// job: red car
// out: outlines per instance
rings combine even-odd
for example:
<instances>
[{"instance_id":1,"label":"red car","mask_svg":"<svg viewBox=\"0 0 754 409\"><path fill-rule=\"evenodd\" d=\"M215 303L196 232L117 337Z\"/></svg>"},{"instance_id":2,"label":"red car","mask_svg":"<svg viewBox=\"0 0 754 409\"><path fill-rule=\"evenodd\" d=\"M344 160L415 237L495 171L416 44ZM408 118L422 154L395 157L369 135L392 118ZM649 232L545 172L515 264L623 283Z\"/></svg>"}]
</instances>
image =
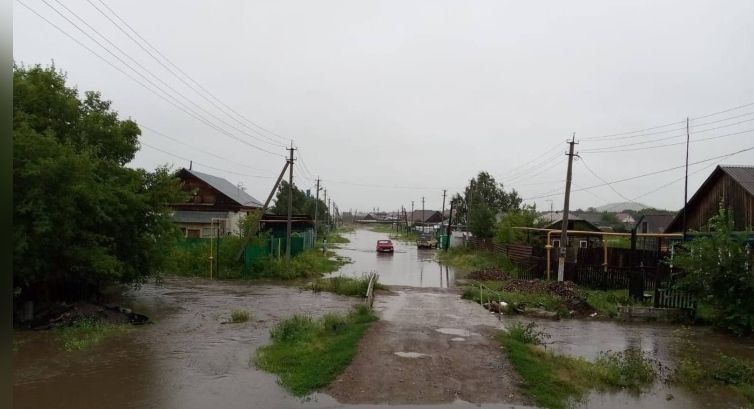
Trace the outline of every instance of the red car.
<instances>
[{"instance_id":1,"label":"red car","mask_svg":"<svg viewBox=\"0 0 754 409\"><path fill-rule=\"evenodd\" d=\"M378 253L383 252L388 252L392 253L394 250L393 244L391 240L377 240L376 250Z\"/></svg>"}]
</instances>

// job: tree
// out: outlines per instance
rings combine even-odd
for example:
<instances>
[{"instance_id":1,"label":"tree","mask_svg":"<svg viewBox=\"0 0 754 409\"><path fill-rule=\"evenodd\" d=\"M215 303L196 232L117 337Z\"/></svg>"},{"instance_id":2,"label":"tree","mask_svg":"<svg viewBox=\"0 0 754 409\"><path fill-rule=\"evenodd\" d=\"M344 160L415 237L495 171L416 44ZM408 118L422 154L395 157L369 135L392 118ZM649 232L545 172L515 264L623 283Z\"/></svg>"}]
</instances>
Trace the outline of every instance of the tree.
<instances>
[{"instance_id":1,"label":"tree","mask_svg":"<svg viewBox=\"0 0 754 409\"><path fill-rule=\"evenodd\" d=\"M717 215L709 220L709 235L701 235L684 244L682 248L676 251L672 261L673 265L683 271L676 283L676 288L688 291L694 295L701 301L714 308L716 324L739 334L750 333L754 330L754 279L750 257L750 247L745 240L745 236L734 233L734 218L729 210L721 206Z\"/></svg>"},{"instance_id":2,"label":"tree","mask_svg":"<svg viewBox=\"0 0 754 409\"><path fill-rule=\"evenodd\" d=\"M454 208L458 222L464 224L470 224L469 216L469 208L473 217L474 210L478 207L484 211L490 211L493 215L493 223L495 215L520 208L522 200L514 189L509 192L506 192L502 183L498 184L494 178L486 172L482 171L474 179L470 180L464 191L464 195L456 194L453 198Z\"/></svg>"},{"instance_id":3,"label":"tree","mask_svg":"<svg viewBox=\"0 0 754 409\"><path fill-rule=\"evenodd\" d=\"M24 299L85 297L97 292L101 284L112 282L140 282L160 268L176 234L167 203L182 201L179 182L166 167L153 172L125 167L138 149L139 128L134 121L119 119L110 102L102 100L98 92L86 92L83 99L79 99L77 90L66 86L65 76L53 67L14 67L14 121L13 125L14 185L14 285ZM34 290L46 287L44 292Z\"/></svg>"},{"instance_id":4,"label":"tree","mask_svg":"<svg viewBox=\"0 0 754 409\"><path fill-rule=\"evenodd\" d=\"M305 192L301 190L294 184L293 187L293 214L308 215L314 218L316 208L317 217L318 221L323 222L327 220L329 214L326 203L320 199L318 205L315 197L308 196ZM275 197L275 203L271 210L275 214L287 216L288 212L289 185L287 181L281 181Z\"/></svg>"},{"instance_id":5,"label":"tree","mask_svg":"<svg viewBox=\"0 0 754 409\"><path fill-rule=\"evenodd\" d=\"M482 203L482 204L475 205L470 216L469 223L469 231L475 236L482 238L490 238L494 236L495 215L492 211L486 204Z\"/></svg>"},{"instance_id":6,"label":"tree","mask_svg":"<svg viewBox=\"0 0 754 409\"><path fill-rule=\"evenodd\" d=\"M505 214L495 226L495 237L496 241L503 244L512 243L525 243L530 235L525 231L514 229L514 227L536 227L538 216L535 205L530 206L525 206L518 210L511 211Z\"/></svg>"}]
</instances>

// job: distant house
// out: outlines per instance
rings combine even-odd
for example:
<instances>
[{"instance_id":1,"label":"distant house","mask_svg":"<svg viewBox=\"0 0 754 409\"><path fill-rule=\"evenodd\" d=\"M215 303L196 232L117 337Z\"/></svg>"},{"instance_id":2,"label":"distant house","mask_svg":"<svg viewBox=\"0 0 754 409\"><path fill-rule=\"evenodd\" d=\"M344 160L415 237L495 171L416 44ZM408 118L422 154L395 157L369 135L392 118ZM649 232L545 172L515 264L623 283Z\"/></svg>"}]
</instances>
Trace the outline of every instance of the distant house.
<instances>
[{"instance_id":1,"label":"distant house","mask_svg":"<svg viewBox=\"0 0 754 409\"><path fill-rule=\"evenodd\" d=\"M735 231L751 231L754 226L754 166L728 166L718 165L689 200L686 207L686 226L688 230L704 231L710 218L718 213L720 204L732 210ZM684 209L681 209L666 229L667 233L683 232Z\"/></svg>"},{"instance_id":2,"label":"distant house","mask_svg":"<svg viewBox=\"0 0 754 409\"><path fill-rule=\"evenodd\" d=\"M636 221L633 216L627 213L616 213L615 215L618 220L622 223L627 224L634 224L637 222Z\"/></svg>"},{"instance_id":3,"label":"distant house","mask_svg":"<svg viewBox=\"0 0 754 409\"><path fill-rule=\"evenodd\" d=\"M188 201L183 203L175 203L170 206L174 209L173 218L174 222L179 226L185 237L197 238L202 237L210 237L217 234L223 235L239 233L239 221L250 212L264 205L251 196L242 189L223 178L184 168L178 171L176 175L182 183L182 189L190 195Z\"/></svg>"},{"instance_id":4,"label":"distant house","mask_svg":"<svg viewBox=\"0 0 754 409\"><path fill-rule=\"evenodd\" d=\"M409 216L409 220L416 224L437 224L443 222L443 216L440 211L432 210L414 210L414 212Z\"/></svg>"},{"instance_id":5,"label":"distant house","mask_svg":"<svg viewBox=\"0 0 754 409\"><path fill-rule=\"evenodd\" d=\"M645 214L640 217L635 226L637 233L664 233L673 220L675 216L670 214Z\"/></svg>"},{"instance_id":6,"label":"distant house","mask_svg":"<svg viewBox=\"0 0 754 409\"><path fill-rule=\"evenodd\" d=\"M601 236L589 234L568 233L568 247L592 247L598 244L601 240ZM566 229L571 230L587 232L601 232L600 228L592 223L577 216L572 217L569 213L568 228ZM561 230L563 225L562 216L546 226L547 229ZM555 247L560 247L560 234L553 236L552 245Z\"/></svg>"}]
</instances>

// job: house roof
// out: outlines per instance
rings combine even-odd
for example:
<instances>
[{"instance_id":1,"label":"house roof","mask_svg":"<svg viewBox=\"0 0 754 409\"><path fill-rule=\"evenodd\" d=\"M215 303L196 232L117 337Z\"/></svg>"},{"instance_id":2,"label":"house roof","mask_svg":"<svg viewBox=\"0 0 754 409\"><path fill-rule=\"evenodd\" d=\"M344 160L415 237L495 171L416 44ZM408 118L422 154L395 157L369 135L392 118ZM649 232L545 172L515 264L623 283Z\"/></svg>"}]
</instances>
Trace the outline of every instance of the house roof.
<instances>
[{"instance_id":1,"label":"house roof","mask_svg":"<svg viewBox=\"0 0 754 409\"><path fill-rule=\"evenodd\" d=\"M573 216L569 214L569 226L571 222L578 222L592 231L601 231L597 226L585 219L577 216ZM562 225L562 215L547 225L546 228L560 228Z\"/></svg>"},{"instance_id":2,"label":"house roof","mask_svg":"<svg viewBox=\"0 0 754 409\"><path fill-rule=\"evenodd\" d=\"M719 167L722 171L726 173L734 180L738 183L748 192L754 196L754 166L739 166L723 165Z\"/></svg>"},{"instance_id":3,"label":"house roof","mask_svg":"<svg viewBox=\"0 0 754 409\"><path fill-rule=\"evenodd\" d=\"M227 180L223 178L184 168L183 170L203 181L226 196L235 201L242 206L257 207L261 207L264 205L253 197Z\"/></svg>"},{"instance_id":4,"label":"house roof","mask_svg":"<svg viewBox=\"0 0 754 409\"><path fill-rule=\"evenodd\" d=\"M670 214L645 214L640 217L636 224L637 231L641 233L641 226L642 222L647 222L650 233L663 233L673 220L675 216Z\"/></svg>"},{"instance_id":5,"label":"house roof","mask_svg":"<svg viewBox=\"0 0 754 409\"><path fill-rule=\"evenodd\" d=\"M728 174L731 178L734 181L750 194L754 196L754 166L746 165L718 165L712 172L688 201L687 206L691 206L702 198L708 187L712 185L720 176L723 173ZM683 212L682 208L665 230L668 232L676 227L682 218Z\"/></svg>"},{"instance_id":6,"label":"house roof","mask_svg":"<svg viewBox=\"0 0 754 409\"><path fill-rule=\"evenodd\" d=\"M188 223L205 224L209 224L213 218L227 218L228 212L200 211L186 211L178 210L173 213L173 220L178 223Z\"/></svg>"},{"instance_id":7,"label":"house roof","mask_svg":"<svg viewBox=\"0 0 754 409\"><path fill-rule=\"evenodd\" d=\"M442 219L442 215L441 212L434 210L414 210L413 214L412 215L411 220L420 222L424 222L426 221L437 214L439 214Z\"/></svg>"}]
</instances>

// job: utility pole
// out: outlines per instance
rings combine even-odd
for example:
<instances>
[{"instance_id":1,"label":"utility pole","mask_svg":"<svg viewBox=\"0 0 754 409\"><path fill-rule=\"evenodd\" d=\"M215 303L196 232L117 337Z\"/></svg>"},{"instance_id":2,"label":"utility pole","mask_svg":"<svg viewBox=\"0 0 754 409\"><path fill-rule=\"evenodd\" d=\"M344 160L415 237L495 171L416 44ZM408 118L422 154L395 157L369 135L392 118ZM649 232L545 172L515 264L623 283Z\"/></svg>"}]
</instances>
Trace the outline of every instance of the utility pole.
<instances>
[{"instance_id":1,"label":"utility pole","mask_svg":"<svg viewBox=\"0 0 754 409\"><path fill-rule=\"evenodd\" d=\"M450 208L448 222L447 229L446 227L447 242L445 247L444 250L447 251L450 245L451 235L451 228L453 212L453 200L451 200L450 204Z\"/></svg>"},{"instance_id":2,"label":"utility pole","mask_svg":"<svg viewBox=\"0 0 754 409\"><path fill-rule=\"evenodd\" d=\"M690 135L689 126L689 119L687 116L686 123L686 130L687 138L686 149L685 172L684 200L683 217L683 238L685 242L687 231L687 221L688 185L688 170L689 148Z\"/></svg>"},{"instance_id":3,"label":"utility pole","mask_svg":"<svg viewBox=\"0 0 754 409\"><path fill-rule=\"evenodd\" d=\"M444 220L445 203L446 199L446 194L447 190L445 189L443 189L443 193L442 210L442 219ZM442 223L441 224L442 226Z\"/></svg>"},{"instance_id":4,"label":"utility pole","mask_svg":"<svg viewBox=\"0 0 754 409\"><path fill-rule=\"evenodd\" d=\"M314 226L315 226L314 233L314 241L316 242L317 237L318 221L318 209L319 199L320 183L320 179L319 176L316 180L316 198L315 205Z\"/></svg>"},{"instance_id":5,"label":"utility pole","mask_svg":"<svg viewBox=\"0 0 754 409\"><path fill-rule=\"evenodd\" d=\"M420 220L421 220L422 226L422 230L424 233L424 222L426 221L425 212L425 198L426 197L422 196L422 212Z\"/></svg>"},{"instance_id":6,"label":"utility pole","mask_svg":"<svg viewBox=\"0 0 754 409\"><path fill-rule=\"evenodd\" d=\"M564 281L564 273L567 251L567 237L568 223L569 205L572 176L572 164L574 155L575 137L575 132L569 142L568 164L567 168L566 185L564 204L562 219L562 227L560 244L559 249L558 274L558 281Z\"/></svg>"},{"instance_id":7,"label":"utility pole","mask_svg":"<svg viewBox=\"0 0 754 409\"><path fill-rule=\"evenodd\" d=\"M327 202L328 210L328 230L329 232L329 227L332 223L332 219L333 217L331 209L331 200L329 197Z\"/></svg>"},{"instance_id":8,"label":"utility pole","mask_svg":"<svg viewBox=\"0 0 754 409\"><path fill-rule=\"evenodd\" d=\"M289 152L289 184L288 207L287 218L286 241L286 259L290 260L291 252L291 243L292 223L293 201L293 181L294 153L293 142L291 142L291 147L287 149Z\"/></svg>"},{"instance_id":9,"label":"utility pole","mask_svg":"<svg viewBox=\"0 0 754 409\"><path fill-rule=\"evenodd\" d=\"M412 201L411 204L411 216L412 214L411 220L411 224L413 227L414 223L414 201Z\"/></svg>"}]
</instances>

